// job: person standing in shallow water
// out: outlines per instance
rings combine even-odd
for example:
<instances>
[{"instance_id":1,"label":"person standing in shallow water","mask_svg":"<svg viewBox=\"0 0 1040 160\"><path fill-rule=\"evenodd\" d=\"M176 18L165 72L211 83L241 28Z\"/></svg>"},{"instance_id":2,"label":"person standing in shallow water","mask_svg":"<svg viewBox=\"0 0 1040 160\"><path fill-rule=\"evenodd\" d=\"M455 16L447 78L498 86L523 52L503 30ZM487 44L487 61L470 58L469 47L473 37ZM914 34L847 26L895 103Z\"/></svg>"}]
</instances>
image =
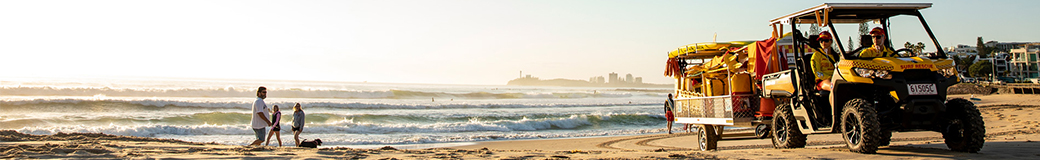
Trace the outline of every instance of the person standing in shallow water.
<instances>
[{"instance_id":1,"label":"person standing in shallow water","mask_svg":"<svg viewBox=\"0 0 1040 160\"><path fill-rule=\"evenodd\" d=\"M264 142L264 137L266 134L266 127L271 126L271 121L267 118L268 112L268 108L263 100L267 97L267 88L262 86L258 88L257 94L257 98L254 102L251 112L251 127L255 134L256 138L249 146L260 145Z\"/></svg>"},{"instance_id":2,"label":"person standing in shallow water","mask_svg":"<svg viewBox=\"0 0 1040 160\"><path fill-rule=\"evenodd\" d=\"M672 125L675 119L672 111L674 107L674 103L673 96L672 94L668 94L668 98L665 103L664 107L667 124L667 128L668 134L672 134Z\"/></svg>"},{"instance_id":3,"label":"person standing in shallow water","mask_svg":"<svg viewBox=\"0 0 1040 160\"><path fill-rule=\"evenodd\" d=\"M302 109L302 107L300 103L296 103L293 108L294 112L293 114L292 125L291 131L293 132L296 145L296 146L300 146L299 134L302 133L303 128L305 121L305 114Z\"/></svg>"},{"instance_id":4,"label":"person standing in shallow water","mask_svg":"<svg viewBox=\"0 0 1040 160\"><path fill-rule=\"evenodd\" d=\"M270 132L267 137L265 146L267 146L270 144L270 140L272 136L276 136L277 141L278 139L278 144L281 148L282 142L280 138L280 134L281 126L280 128L281 115L282 115L278 106L279 105L273 105L273 109L272 111L273 113L271 117L272 123L272 127Z\"/></svg>"}]
</instances>

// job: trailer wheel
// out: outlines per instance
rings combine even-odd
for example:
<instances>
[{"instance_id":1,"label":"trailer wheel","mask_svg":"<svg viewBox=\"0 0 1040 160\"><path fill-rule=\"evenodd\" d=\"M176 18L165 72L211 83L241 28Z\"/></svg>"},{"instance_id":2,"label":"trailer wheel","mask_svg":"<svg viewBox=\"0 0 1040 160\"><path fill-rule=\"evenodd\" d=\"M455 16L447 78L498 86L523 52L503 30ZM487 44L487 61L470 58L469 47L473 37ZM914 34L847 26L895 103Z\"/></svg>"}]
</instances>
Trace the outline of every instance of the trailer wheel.
<instances>
[{"instance_id":1,"label":"trailer wheel","mask_svg":"<svg viewBox=\"0 0 1040 160\"><path fill-rule=\"evenodd\" d=\"M699 145L699 149L702 151L714 150L717 149L717 143L719 139L719 136L715 134L717 133L716 130L715 126L709 125L702 125L698 133L699 141L698 139Z\"/></svg>"},{"instance_id":2,"label":"trailer wheel","mask_svg":"<svg viewBox=\"0 0 1040 160\"><path fill-rule=\"evenodd\" d=\"M755 128L755 134L756 138L761 139L763 139L769 137L770 129L770 125L764 124L758 124Z\"/></svg>"},{"instance_id":3,"label":"trailer wheel","mask_svg":"<svg viewBox=\"0 0 1040 160\"><path fill-rule=\"evenodd\" d=\"M774 116L771 133L773 135L772 142L775 148L803 148L806 144L806 135L802 134L799 129L795 118L788 103L783 103L776 107L776 111L774 112Z\"/></svg>"},{"instance_id":4,"label":"trailer wheel","mask_svg":"<svg viewBox=\"0 0 1040 160\"><path fill-rule=\"evenodd\" d=\"M848 148L853 152L866 153L875 153L881 141L881 137L880 125L874 108L871 103L863 99L857 98L847 102L844 108L841 120L841 129L843 137Z\"/></svg>"},{"instance_id":5,"label":"trailer wheel","mask_svg":"<svg viewBox=\"0 0 1040 160\"><path fill-rule=\"evenodd\" d=\"M985 141L985 128L983 120L980 113L973 103L964 99L958 98L947 101L946 105L949 110L949 114L947 115L951 120L950 124L942 134L948 147L954 151L976 153L982 148Z\"/></svg>"}]
</instances>

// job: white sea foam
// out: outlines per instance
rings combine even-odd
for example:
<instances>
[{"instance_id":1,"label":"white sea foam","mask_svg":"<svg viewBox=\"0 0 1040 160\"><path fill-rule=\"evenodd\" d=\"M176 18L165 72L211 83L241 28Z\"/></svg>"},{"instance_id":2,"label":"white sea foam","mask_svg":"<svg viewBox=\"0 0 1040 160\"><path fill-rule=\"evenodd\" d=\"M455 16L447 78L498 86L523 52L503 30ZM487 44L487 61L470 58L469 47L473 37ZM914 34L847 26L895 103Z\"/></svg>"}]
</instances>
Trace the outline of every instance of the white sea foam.
<instances>
[{"instance_id":1,"label":"white sea foam","mask_svg":"<svg viewBox=\"0 0 1040 160\"><path fill-rule=\"evenodd\" d=\"M621 125L621 122L609 122L611 116L587 115L572 115L567 117L558 117L535 119L524 117L518 120L500 120L488 121L472 118L468 121L459 122L419 123L384 123L356 122L352 119L339 120L326 123L310 123L305 126L308 133L336 133L369 134L421 133L454 133L492 131L501 132L524 131L532 131L556 129L573 129L584 126L592 125L594 121L601 121L601 125ZM211 125L207 124L197 125L165 125L161 124L145 125L128 125L111 124L98 126L86 125L37 127L26 127L18 130L21 132L33 134L53 134L59 132L78 132L101 133L120 135L152 137L160 134L183 135L229 135L252 134L252 130L245 125ZM628 116L645 117L644 124L659 118L653 115L636 114ZM282 123L282 128L290 128L289 123Z\"/></svg>"},{"instance_id":2,"label":"white sea foam","mask_svg":"<svg viewBox=\"0 0 1040 160\"><path fill-rule=\"evenodd\" d=\"M87 126L83 125L73 126L35 127L29 127L17 130L20 132L31 134L53 134L61 132L69 133L73 132L90 133L103 133L107 134L131 136L150 137L154 137L159 134L186 135L231 135L252 134L253 132L244 125L199 125L185 126L163 125L144 125L128 126L111 124L106 126Z\"/></svg>"}]
</instances>

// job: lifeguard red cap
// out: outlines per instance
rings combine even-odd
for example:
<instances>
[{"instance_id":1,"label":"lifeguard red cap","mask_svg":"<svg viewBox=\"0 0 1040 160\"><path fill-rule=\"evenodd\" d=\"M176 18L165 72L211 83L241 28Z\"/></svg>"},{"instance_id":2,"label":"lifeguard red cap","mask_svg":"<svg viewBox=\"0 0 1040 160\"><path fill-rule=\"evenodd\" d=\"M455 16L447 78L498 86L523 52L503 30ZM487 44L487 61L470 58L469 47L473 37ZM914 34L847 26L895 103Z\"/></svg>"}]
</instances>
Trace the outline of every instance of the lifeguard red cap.
<instances>
[{"instance_id":1,"label":"lifeguard red cap","mask_svg":"<svg viewBox=\"0 0 1040 160\"><path fill-rule=\"evenodd\" d=\"M870 34L876 34L885 35L885 30L880 27L876 27L872 29L869 33Z\"/></svg>"},{"instance_id":2,"label":"lifeguard red cap","mask_svg":"<svg viewBox=\"0 0 1040 160\"><path fill-rule=\"evenodd\" d=\"M832 37L832 35L828 32L830 31L824 31L822 32L821 32L816 40L818 41L820 40L827 39L831 39Z\"/></svg>"}]
</instances>

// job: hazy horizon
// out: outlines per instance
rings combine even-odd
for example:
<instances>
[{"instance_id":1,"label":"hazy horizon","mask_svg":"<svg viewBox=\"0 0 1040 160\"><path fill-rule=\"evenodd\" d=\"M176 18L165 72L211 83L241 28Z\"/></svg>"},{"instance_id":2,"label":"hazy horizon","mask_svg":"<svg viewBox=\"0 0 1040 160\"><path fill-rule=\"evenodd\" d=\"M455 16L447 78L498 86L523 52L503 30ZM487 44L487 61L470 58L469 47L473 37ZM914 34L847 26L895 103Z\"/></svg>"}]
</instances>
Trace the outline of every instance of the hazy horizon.
<instances>
[{"instance_id":1,"label":"hazy horizon","mask_svg":"<svg viewBox=\"0 0 1040 160\"><path fill-rule=\"evenodd\" d=\"M557 1L545 0L523 1L468 1L464 0L424 1L400 0L378 1L69 1L0 1L0 19L7 23L0 27L0 50L8 61L0 64L5 77L147 77L388 83L502 85L523 73L549 80L555 78L582 80L612 72L643 77L644 83L671 84L673 79L663 76L665 53L685 44L712 41L715 34L718 41L763 40L771 33L768 20L824 3L824 1L756 1L744 3L713 1ZM922 12L943 47L952 47L958 44L975 45L976 37L982 36L985 41L1018 42L1037 42L1040 32L1031 31L1032 26L1040 26L1040 19L1027 12L1039 1L938 1ZM893 39L893 43L922 41L929 44L925 51L933 51L929 39L918 37ZM826 2L902 2L898 1L839 1Z\"/></svg>"}]
</instances>

